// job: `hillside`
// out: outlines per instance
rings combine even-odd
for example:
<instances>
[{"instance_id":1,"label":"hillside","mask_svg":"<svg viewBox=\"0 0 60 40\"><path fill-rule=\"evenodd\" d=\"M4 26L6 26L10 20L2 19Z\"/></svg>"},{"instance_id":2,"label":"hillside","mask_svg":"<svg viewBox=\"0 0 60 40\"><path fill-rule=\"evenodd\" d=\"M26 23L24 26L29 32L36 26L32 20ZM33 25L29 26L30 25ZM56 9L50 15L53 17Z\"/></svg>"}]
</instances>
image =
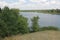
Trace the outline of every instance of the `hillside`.
<instances>
[{"instance_id":1,"label":"hillside","mask_svg":"<svg viewBox=\"0 0 60 40\"><path fill-rule=\"evenodd\" d=\"M60 40L60 31L43 31L41 32L37 32L28 34L22 35L18 35L10 37L7 38L7 37L3 40Z\"/></svg>"}]
</instances>

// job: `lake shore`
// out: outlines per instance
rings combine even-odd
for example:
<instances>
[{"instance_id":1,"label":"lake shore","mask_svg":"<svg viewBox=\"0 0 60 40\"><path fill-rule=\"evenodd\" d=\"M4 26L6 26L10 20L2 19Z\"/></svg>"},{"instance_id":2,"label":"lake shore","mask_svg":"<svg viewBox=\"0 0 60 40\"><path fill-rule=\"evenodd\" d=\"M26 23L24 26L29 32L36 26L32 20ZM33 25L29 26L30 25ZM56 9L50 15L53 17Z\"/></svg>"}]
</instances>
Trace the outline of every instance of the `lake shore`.
<instances>
[{"instance_id":1,"label":"lake shore","mask_svg":"<svg viewBox=\"0 0 60 40\"><path fill-rule=\"evenodd\" d=\"M47 14L45 13L50 14L60 15L60 9L53 9L49 10L20 10L20 12L35 12L40 13L44 13Z\"/></svg>"}]
</instances>

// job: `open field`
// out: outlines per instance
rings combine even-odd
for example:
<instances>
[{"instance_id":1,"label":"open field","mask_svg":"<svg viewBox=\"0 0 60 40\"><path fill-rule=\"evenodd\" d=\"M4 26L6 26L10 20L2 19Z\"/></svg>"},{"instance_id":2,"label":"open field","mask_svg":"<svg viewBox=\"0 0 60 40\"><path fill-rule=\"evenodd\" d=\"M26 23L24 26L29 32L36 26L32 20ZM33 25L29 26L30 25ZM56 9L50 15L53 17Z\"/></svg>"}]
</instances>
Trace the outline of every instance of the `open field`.
<instances>
[{"instance_id":1,"label":"open field","mask_svg":"<svg viewBox=\"0 0 60 40\"><path fill-rule=\"evenodd\" d=\"M10 37L7 37L3 40L60 40L60 31L40 31L42 32L37 32L28 34L22 35L18 35Z\"/></svg>"}]
</instances>

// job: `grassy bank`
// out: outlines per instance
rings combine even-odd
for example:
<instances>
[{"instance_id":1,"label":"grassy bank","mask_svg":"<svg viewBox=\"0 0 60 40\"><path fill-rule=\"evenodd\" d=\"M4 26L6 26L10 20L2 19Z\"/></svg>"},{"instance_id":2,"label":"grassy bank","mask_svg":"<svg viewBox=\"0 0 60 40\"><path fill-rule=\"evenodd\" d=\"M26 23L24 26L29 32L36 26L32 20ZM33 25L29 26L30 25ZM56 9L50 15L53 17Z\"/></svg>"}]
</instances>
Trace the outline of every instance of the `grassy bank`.
<instances>
[{"instance_id":1,"label":"grassy bank","mask_svg":"<svg viewBox=\"0 0 60 40\"><path fill-rule=\"evenodd\" d=\"M28 34L22 35L18 35L10 37L7 37L3 40L60 40L60 31L40 31L42 32L37 32Z\"/></svg>"}]
</instances>

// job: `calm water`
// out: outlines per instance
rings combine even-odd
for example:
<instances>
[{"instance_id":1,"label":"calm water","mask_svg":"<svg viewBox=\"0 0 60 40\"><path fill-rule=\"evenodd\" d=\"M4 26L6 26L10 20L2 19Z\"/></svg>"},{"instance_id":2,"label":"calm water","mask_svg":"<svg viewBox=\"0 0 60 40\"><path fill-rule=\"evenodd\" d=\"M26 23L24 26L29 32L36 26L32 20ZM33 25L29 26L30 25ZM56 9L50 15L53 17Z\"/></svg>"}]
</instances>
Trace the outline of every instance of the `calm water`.
<instances>
[{"instance_id":1,"label":"calm water","mask_svg":"<svg viewBox=\"0 0 60 40\"><path fill-rule=\"evenodd\" d=\"M28 18L28 22L30 26L31 24L31 18L33 18L35 16L39 16L39 18L40 18L38 23L39 23L40 26L53 26L60 27L60 15L56 15L48 14L41 13L31 12L22 12L19 14L23 15L23 16Z\"/></svg>"}]
</instances>

